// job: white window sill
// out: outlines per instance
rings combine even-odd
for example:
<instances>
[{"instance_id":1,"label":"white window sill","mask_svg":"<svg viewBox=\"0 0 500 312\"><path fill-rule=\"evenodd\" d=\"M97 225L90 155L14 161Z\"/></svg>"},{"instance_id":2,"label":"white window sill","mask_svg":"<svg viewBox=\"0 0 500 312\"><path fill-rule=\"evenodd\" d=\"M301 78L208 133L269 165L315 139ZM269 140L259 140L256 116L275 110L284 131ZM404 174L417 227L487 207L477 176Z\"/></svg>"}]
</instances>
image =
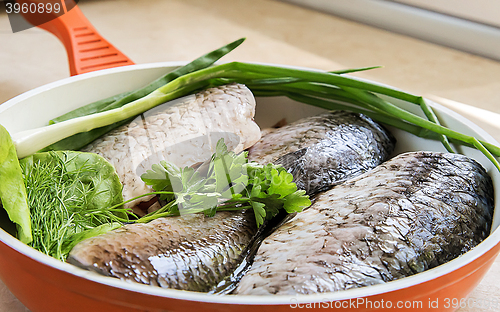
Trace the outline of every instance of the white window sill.
<instances>
[{"instance_id":1,"label":"white window sill","mask_svg":"<svg viewBox=\"0 0 500 312\"><path fill-rule=\"evenodd\" d=\"M410 36L438 44L496 60L500 60L500 28L479 23L422 9L399 3L379 0L281 0L314 9L387 30Z\"/></svg>"}]
</instances>

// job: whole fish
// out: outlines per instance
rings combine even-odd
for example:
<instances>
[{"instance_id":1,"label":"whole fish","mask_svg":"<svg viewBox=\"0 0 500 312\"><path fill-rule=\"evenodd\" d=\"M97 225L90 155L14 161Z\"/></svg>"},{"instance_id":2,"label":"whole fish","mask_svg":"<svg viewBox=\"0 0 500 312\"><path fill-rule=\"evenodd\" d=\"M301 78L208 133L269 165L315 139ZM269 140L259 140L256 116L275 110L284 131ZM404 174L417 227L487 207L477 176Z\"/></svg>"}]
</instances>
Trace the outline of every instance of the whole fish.
<instances>
[{"instance_id":1,"label":"whole fish","mask_svg":"<svg viewBox=\"0 0 500 312\"><path fill-rule=\"evenodd\" d=\"M260 129L253 119L255 112L256 103L252 93L246 86L239 84L231 84L207 89L196 94L168 102L152 109L139 116L128 124L114 130L85 147L83 151L96 153L102 156L115 167L122 183L124 200L128 200L138 196L152 191L150 187L144 184L140 176L154 164L164 160L171 162L182 168L207 160L214 153L217 140L223 137L228 149L238 153L252 145L260 139ZM151 196L128 203L126 207L134 207L138 202L150 200Z\"/></svg>"},{"instance_id":2,"label":"whole fish","mask_svg":"<svg viewBox=\"0 0 500 312\"><path fill-rule=\"evenodd\" d=\"M489 235L494 204L492 180L480 164L464 155L425 152L413 152L400 155L388 161L371 171L317 195L314 204L281 227L264 240L255 257L252 267L241 280L235 294L262 295L278 294L285 295L323 293L383 283L415 274L437 266L453 259L471 249Z\"/></svg>"},{"instance_id":3,"label":"whole fish","mask_svg":"<svg viewBox=\"0 0 500 312\"><path fill-rule=\"evenodd\" d=\"M367 171L388 159L394 149L395 140L391 133L368 117L362 114L344 111L333 111L326 113L302 119L267 133L254 145L249 150L249 160L264 164L271 163L283 165L294 177L294 181L299 189L303 189L309 194L313 194Z\"/></svg>"},{"instance_id":4,"label":"whole fish","mask_svg":"<svg viewBox=\"0 0 500 312\"><path fill-rule=\"evenodd\" d=\"M140 283L178 289L224 293L234 289L234 285L246 268L265 231L265 227L257 229L253 210L243 212L218 212L215 217L209 218L199 215L187 215L158 219L147 224L127 225L117 230L84 241L76 245L69 255L68 261L83 268L95 271L102 274ZM322 144L321 136L328 137L339 125L346 123L345 114L332 113L327 115L328 122L313 124L316 141L312 143L306 141L297 133L287 141L301 148L314 149L314 144ZM367 153L372 153L373 157L379 159L381 154L388 155L392 149L392 144L371 146L368 152L364 151L366 141L381 134L370 135L369 131L380 131L375 127L364 127L363 132L363 139L351 141L350 145L357 150L362 150L361 157L368 158ZM337 149L330 145L327 156L334 159L344 156L342 145ZM359 132L359 124L365 125L370 122L361 123L362 117L350 117L358 123L351 126L352 132ZM357 137L349 134L346 126L341 130L347 140ZM390 150L378 151L381 146L389 146ZM318 183L331 183L333 179L324 179ZM375 166L378 162L365 160ZM343 178L341 172L336 175L339 179ZM348 170L349 164L345 163L343 168ZM357 166L358 161L351 163ZM337 163L332 161L326 165ZM363 146L357 147L358 142Z\"/></svg>"}]
</instances>

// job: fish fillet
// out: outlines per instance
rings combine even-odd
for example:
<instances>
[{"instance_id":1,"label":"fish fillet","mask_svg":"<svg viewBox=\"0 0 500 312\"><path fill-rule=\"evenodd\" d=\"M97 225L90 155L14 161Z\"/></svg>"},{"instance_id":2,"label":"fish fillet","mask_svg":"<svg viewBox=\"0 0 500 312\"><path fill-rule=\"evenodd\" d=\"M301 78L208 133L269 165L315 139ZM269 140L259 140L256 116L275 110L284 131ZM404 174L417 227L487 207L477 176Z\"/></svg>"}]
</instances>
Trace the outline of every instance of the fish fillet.
<instances>
[{"instance_id":1,"label":"fish fillet","mask_svg":"<svg viewBox=\"0 0 500 312\"><path fill-rule=\"evenodd\" d=\"M447 262L469 250L486 238L490 231L493 208L493 182L479 163L462 155L425 152L413 152L400 155L369 172L317 195L313 205L286 223L263 241L251 268L241 280L235 293L239 294L260 295L278 294L283 295L307 294L329 292L383 283L415 274Z\"/></svg>"},{"instance_id":2,"label":"fish fillet","mask_svg":"<svg viewBox=\"0 0 500 312\"><path fill-rule=\"evenodd\" d=\"M83 151L96 153L102 156L115 167L122 183L124 200L128 200L151 191L150 187L145 185L140 176L154 164L164 160L171 162L180 167L190 166L208 159L214 153L217 140L223 137L229 149L238 153L252 145L260 139L260 129L253 119L255 112L255 100L250 90L242 84L231 84L205 90L196 94L163 104L139 116L129 124L116 129L85 147ZM145 197L128 204L127 207L132 207L140 201L146 201L151 197Z\"/></svg>"},{"instance_id":3,"label":"fish fillet","mask_svg":"<svg viewBox=\"0 0 500 312\"><path fill-rule=\"evenodd\" d=\"M145 224L129 224L118 229L83 241L76 245L70 253L67 261L80 267L97 272L101 274L139 283L168 288L207 292L211 290L237 267L241 261L245 249L250 243L256 231L255 218L252 211L242 211L238 212L219 212L213 217L206 217L202 214L185 215L180 217L164 218L157 219Z\"/></svg>"},{"instance_id":4,"label":"fish fillet","mask_svg":"<svg viewBox=\"0 0 500 312\"><path fill-rule=\"evenodd\" d=\"M249 160L263 164L272 163L283 165L294 177L294 181L299 189L304 189L309 194L313 194L367 171L388 159L394 149L395 139L386 129L365 115L344 111L334 111L311 117L305 118L267 133L254 145L249 150Z\"/></svg>"}]
</instances>

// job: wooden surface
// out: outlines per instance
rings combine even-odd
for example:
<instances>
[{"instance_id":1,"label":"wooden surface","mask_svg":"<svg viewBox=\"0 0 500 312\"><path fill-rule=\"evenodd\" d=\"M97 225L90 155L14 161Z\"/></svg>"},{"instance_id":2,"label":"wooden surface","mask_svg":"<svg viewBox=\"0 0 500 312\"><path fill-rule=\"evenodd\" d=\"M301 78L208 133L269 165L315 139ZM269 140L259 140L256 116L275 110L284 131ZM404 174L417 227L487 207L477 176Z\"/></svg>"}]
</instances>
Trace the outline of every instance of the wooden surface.
<instances>
[{"instance_id":1,"label":"wooden surface","mask_svg":"<svg viewBox=\"0 0 500 312\"><path fill-rule=\"evenodd\" d=\"M235 60L278 63L332 70L347 68L380 65L385 67L357 75L428 97L467 116L500 140L500 63L345 20L276 1L210 0L183 0L109 1L81 1L79 7L104 37L138 64L163 61L188 61L220 46L241 37L246 37L247 41L223 60ZM12 34L6 14L0 14L0 103L31 89L69 76L66 54L62 45L54 36L36 28ZM500 260L497 260L486 277L469 297L478 302L497 300L497 309L463 308L458 311L494 311L500 309L500 288L496 282L500 277ZM27 311L0 282L0 311Z\"/></svg>"}]
</instances>

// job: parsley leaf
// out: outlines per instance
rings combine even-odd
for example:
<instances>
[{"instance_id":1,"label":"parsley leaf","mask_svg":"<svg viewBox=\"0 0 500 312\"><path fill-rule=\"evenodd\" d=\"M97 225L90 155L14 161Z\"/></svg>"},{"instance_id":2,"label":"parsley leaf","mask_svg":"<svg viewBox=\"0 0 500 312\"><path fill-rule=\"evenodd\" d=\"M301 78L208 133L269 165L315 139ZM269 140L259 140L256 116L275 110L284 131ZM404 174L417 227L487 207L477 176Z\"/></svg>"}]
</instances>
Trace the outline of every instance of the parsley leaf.
<instances>
[{"instance_id":1,"label":"parsley leaf","mask_svg":"<svg viewBox=\"0 0 500 312\"><path fill-rule=\"evenodd\" d=\"M218 211L253 209L256 220L257 226L261 226L264 222L276 216L282 208L289 213L299 212L312 204L304 190L298 190L292 175L281 166L272 164L262 165L253 162L249 163L246 152L238 154L228 150L222 138L217 143L215 152L208 163L204 163L196 169L188 167L182 169L171 163L163 161L155 165L140 177L146 184L151 186L156 193L160 194L160 198L169 202L159 210L137 220L137 222L146 222L160 217L203 212L206 216L213 216Z\"/></svg>"}]
</instances>

